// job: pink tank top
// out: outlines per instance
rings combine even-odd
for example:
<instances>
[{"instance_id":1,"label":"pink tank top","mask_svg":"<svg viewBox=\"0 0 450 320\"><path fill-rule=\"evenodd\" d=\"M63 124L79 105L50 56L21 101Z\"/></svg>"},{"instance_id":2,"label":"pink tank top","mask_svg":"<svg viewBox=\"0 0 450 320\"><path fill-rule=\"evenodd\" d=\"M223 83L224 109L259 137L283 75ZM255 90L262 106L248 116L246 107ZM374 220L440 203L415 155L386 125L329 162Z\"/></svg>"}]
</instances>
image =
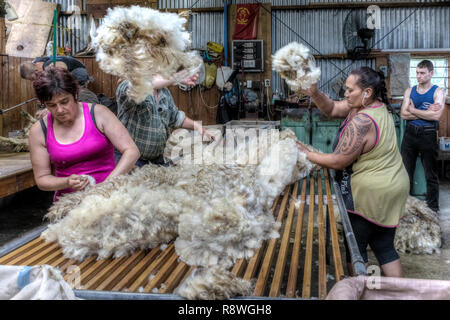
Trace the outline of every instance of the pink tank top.
<instances>
[{"instance_id":1,"label":"pink tank top","mask_svg":"<svg viewBox=\"0 0 450 320\"><path fill-rule=\"evenodd\" d=\"M116 164L114 158L114 145L98 130L91 117L89 107L87 103L83 103L83 110L85 126L83 135L78 141L68 144L61 144L57 142L54 133L51 114L49 113L47 117L47 127L48 127L46 139L47 145L47 150L49 154L51 163L54 167L56 177L66 177L74 174L81 175L83 174L92 176L98 184L103 182L114 169ZM71 188L56 191L54 197L54 202L63 194L75 191Z\"/></svg>"}]
</instances>

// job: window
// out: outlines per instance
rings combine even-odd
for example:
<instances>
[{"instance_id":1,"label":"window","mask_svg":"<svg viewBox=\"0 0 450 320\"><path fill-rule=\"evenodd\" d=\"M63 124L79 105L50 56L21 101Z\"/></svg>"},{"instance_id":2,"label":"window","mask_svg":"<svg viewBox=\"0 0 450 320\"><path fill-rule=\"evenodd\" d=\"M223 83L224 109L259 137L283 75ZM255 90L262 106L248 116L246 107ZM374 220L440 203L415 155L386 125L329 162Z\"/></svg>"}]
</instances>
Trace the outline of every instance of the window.
<instances>
[{"instance_id":1,"label":"window","mask_svg":"<svg viewBox=\"0 0 450 320\"><path fill-rule=\"evenodd\" d=\"M410 83L411 87L417 85L416 72L416 68L418 63L423 60L426 59L432 62L434 67L434 74L432 80L431 79L432 84L436 84L440 87L445 88L445 91L448 92L448 59L444 58L436 58L438 59L429 58L423 57L425 58L415 58L410 60Z\"/></svg>"}]
</instances>

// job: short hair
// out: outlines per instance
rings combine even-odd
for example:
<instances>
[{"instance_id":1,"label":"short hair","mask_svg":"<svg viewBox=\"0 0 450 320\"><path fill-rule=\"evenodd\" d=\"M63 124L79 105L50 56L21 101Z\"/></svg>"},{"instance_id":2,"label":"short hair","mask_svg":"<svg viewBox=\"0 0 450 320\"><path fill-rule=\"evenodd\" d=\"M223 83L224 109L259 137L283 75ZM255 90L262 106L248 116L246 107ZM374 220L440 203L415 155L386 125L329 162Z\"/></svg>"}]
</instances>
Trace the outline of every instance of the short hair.
<instances>
[{"instance_id":1,"label":"short hair","mask_svg":"<svg viewBox=\"0 0 450 320\"><path fill-rule=\"evenodd\" d=\"M70 93L76 101L79 90L79 86L78 82L74 76L66 69L56 67L52 67L48 69L37 73L37 76L33 83L33 86L37 97L43 105L47 101L51 101L54 96L62 93Z\"/></svg>"},{"instance_id":2,"label":"short hair","mask_svg":"<svg viewBox=\"0 0 450 320\"><path fill-rule=\"evenodd\" d=\"M33 79L36 71L36 65L33 63L29 61L20 63L19 70L21 78L30 80Z\"/></svg>"},{"instance_id":3,"label":"short hair","mask_svg":"<svg viewBox=\"0 0 450 320\"><path fill-rule=\"evenodd\" d=\"M432 62L428 60L423 60L416 66L419 68L427 68L430 72L434 70L434 67Z\"/></svg>"}]
</instances>

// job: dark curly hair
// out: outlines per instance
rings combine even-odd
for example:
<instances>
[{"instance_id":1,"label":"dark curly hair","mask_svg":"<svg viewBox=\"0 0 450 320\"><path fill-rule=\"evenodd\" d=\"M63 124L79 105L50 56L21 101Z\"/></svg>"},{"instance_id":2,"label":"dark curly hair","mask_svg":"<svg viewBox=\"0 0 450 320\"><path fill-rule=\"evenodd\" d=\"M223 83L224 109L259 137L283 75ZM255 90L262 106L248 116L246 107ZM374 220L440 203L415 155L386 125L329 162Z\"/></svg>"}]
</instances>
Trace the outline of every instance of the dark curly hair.
<instances>
[{"instance_id":1,"label":"dark curly hair","mask_svg":"<svg viewBox=\"0 0 450 320\"><path fill-rule=\"evenodd\" d=\"M79 86L78 82L74 76L66 69L56 67L52 67L44 71L38 72L35 79L33 83L34 90L37 97L43 105L47 101L51 101L54 96L63 93L68 93L72 95L77 102L77 98L79 90Z\"/></svg>"},{"instance_id":2,"label":"dark curly hair","mask_svg":"<svg viewBox=\"0 0 450 320\"><path fill-rule=\"evenodd\" d=\"M382 102L386 104L387 108L390 112L394 112L391 106L388 98L386 85L384 73L381 71L376 71L369 67L361 67L356 69L351 72L351 75L354 75L358 77L357 84L361 89L372 88L373 90L372 98L381 100Z\"/></svg>"}]
</instances>

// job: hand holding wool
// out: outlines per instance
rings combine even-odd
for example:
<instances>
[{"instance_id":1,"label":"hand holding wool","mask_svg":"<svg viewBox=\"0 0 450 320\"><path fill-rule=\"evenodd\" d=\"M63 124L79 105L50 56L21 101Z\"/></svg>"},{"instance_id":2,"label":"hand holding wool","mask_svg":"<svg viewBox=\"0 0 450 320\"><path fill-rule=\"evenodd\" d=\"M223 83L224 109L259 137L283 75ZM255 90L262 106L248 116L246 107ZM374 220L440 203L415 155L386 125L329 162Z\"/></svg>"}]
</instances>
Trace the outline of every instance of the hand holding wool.
<instances>
[{"instance_id":1,"label":"hand holding wool","mask_svg":"<svg viewBox=\"0 0 450 320\"><path fill-rule=\"evenodd\" d=\"M320 68L316 67L313 56L310 53L308 48L301 44L296 42L292 42L278 50L272 58L273 70L277 71L286 82L292 91L298 92L302 89L305 90L309 89L312 85L318 82L321 73Z\"/></svg>"}]
</instances>

